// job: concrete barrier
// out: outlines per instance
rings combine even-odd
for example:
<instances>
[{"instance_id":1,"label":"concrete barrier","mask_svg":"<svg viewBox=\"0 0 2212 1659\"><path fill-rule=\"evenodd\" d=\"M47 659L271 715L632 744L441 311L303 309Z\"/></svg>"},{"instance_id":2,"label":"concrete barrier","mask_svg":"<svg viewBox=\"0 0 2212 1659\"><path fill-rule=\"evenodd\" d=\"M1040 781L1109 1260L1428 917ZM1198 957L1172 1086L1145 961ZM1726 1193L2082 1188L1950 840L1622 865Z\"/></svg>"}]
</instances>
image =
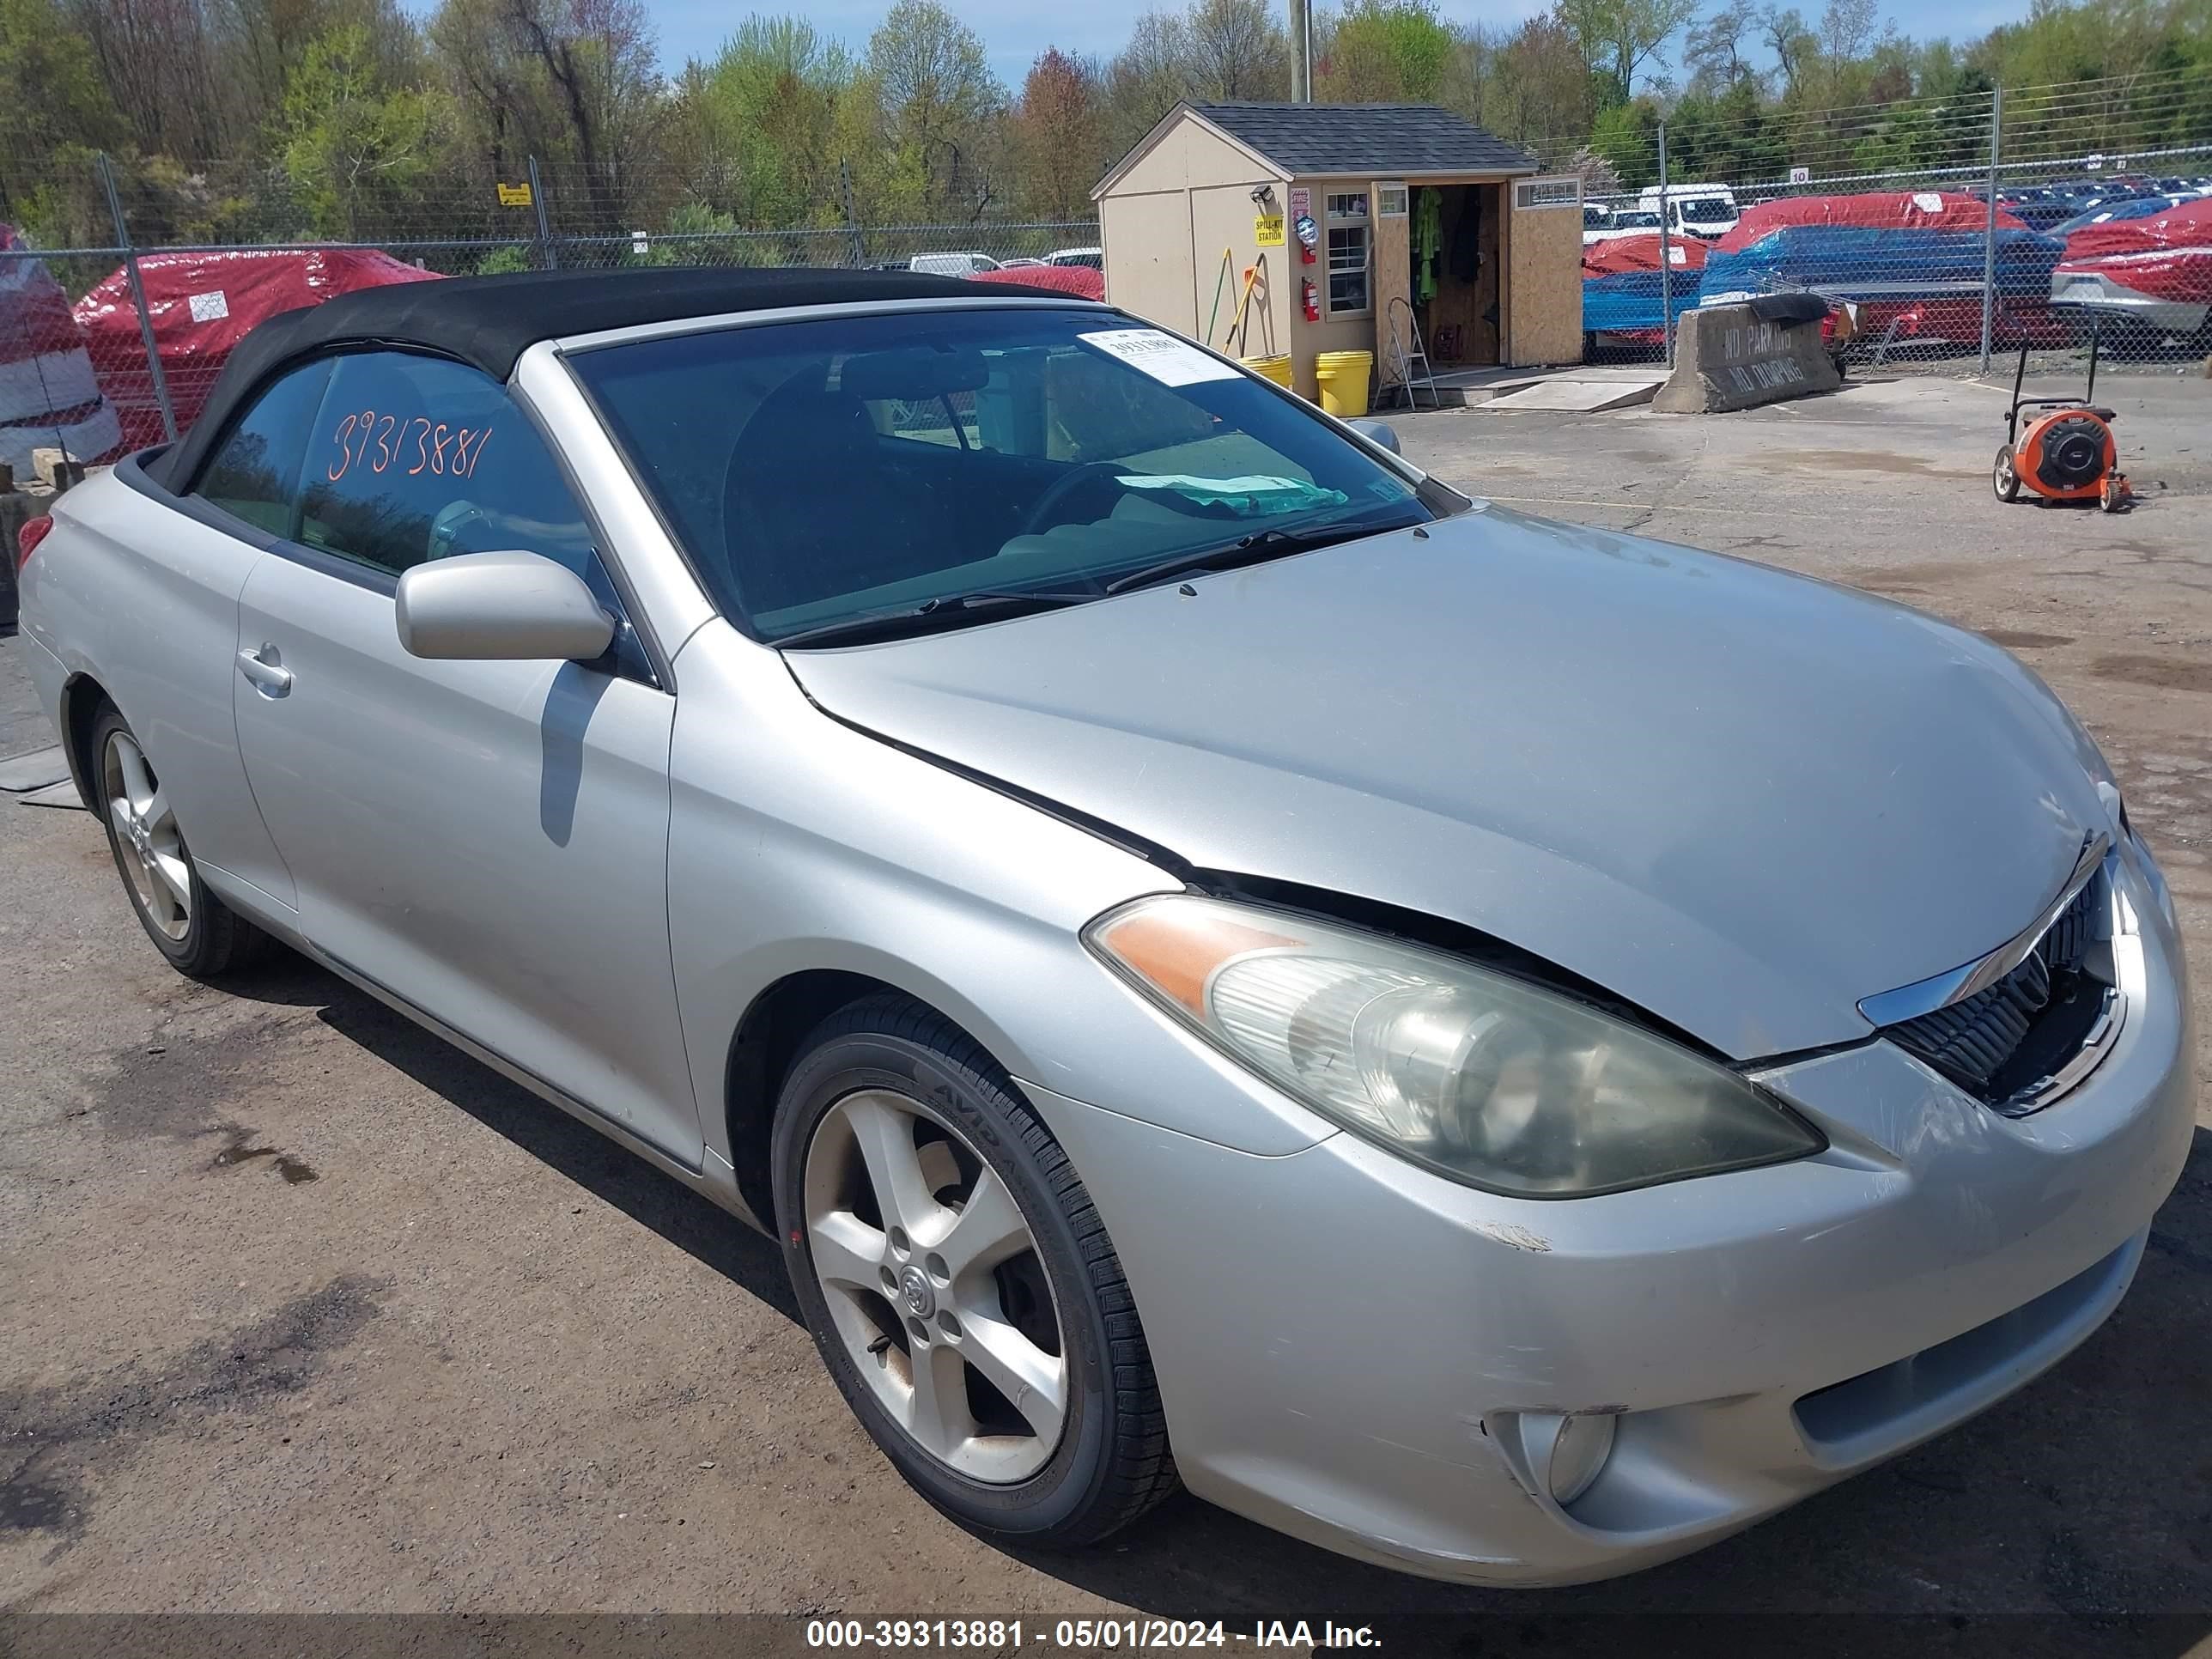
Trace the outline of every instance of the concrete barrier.
<instances>
[{"instance_id":1,"label":"concrete barrier","mask_svg":"<svg viewBox=\"0 0 2212 1659\"><path fill-rule=\"evenodd\" d=\"M1839 388L1842 378L1824 346L1818 321L1767 320L1758 316L1750 302L1702 307L1683 313L1679 319L1674 371L1653 399L1652 407L1660 411L1699 413L1735 410Z\"/></svg>"}]
</instances>

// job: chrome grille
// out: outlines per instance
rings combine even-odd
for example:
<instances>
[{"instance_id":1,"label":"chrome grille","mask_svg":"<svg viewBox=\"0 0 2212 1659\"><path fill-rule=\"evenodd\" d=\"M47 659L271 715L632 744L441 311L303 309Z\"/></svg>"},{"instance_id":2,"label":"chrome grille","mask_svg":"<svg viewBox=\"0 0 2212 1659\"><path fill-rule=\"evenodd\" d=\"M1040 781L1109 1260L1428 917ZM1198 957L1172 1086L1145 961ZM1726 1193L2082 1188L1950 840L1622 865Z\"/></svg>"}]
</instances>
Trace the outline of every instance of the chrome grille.
<instances>
[{"instance_id":1,"label":"chrome grille","mask_svg":"<svg viewBox=\"0 0 2212 1659\"><path fill-rule=\"evenodd\" d=\"M2108 951L2111 874L2100 866L2011 970L1969 997L1881 1028L1881 1034L1972 1094L1999 1110L2041 1103L2047 1079L2087 1042L2114 999Z\"/></svg>"}]
</instances>

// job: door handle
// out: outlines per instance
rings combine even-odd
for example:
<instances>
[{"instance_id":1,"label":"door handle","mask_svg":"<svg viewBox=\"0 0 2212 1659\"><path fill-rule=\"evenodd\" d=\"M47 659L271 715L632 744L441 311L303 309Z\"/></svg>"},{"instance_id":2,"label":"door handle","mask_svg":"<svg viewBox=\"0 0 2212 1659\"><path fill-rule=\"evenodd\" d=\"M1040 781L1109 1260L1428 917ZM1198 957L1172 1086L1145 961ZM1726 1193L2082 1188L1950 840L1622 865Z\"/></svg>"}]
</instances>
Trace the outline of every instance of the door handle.
<instances>
[{"instance_id":1,"label":"door handle","mask_svg":"<svg viewBox=\"0 0 2212 1659\"><path fill-rule=\"evenodd\" d=\"M271 698L284 696L291 688L294 678L292 672L277 662L278 652L273 645L265 644L257 651L250 649L239 652L237 659L240 671L256 690Z\"/></svg>"}]
</instances>

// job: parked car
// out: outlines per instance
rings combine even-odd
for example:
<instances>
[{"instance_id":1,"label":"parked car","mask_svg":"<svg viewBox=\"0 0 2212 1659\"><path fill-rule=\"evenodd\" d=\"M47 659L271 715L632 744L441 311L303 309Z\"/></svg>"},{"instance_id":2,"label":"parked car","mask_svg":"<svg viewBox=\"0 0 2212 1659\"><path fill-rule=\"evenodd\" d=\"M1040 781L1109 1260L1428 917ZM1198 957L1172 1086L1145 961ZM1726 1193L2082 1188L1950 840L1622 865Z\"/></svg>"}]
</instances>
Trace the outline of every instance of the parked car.
<instances>
[{"instance_id":1,"label":"parked car","mask_svg":"<svg viewBox=\"0 0 2212 1659\"><path fill-rule=\"evenodd\" d=\"M1063 265L1035 265L1020 268L1003 267L996 271L979 273L970 280L988 284L1001 284L1024 289L1052 290L1092 301L1103 298L1104 279L1101 270L1078 264Z\"/></svg>"},{"instance_id":2,"label":"parked car","mask_svg":"<svg viewBox=\"0 0 2212 1659\"><path fill-rule=\"evenodd\" d=\"M1095 246L1069 247L1055 250L1047 257L1046 263L1057 266L1078 266L1103 270L1103 248Z\"/></svg>"},{"instance_id":3,"label":"parked car","mask_svg":"<svg viewBox=\"0 0 2212 1659\"><path fill-rule=\"evenodd\" d=\"M2125 351L2176 341L2185 351L2212 343L2212 199L2195 198L2172 203L2154 198L2148 211L2118 210L2109 220L2079 226L2067 239L2064 255L2051 276L2051 303L2059 314L2098 325Z\"/></svg>"},{"instance_id":4,"label":"parked car","mask_svg":"<svg viewBox=\"0 0 2212 1659\"><path fill-rule=\"evenodd\" d=\"M1663 212L1667 228L1673 234L1696 236L1707 240L1717 240L1733 228L1741 216L1737 203L1729 185L1712 184L1686 184L1645 187L1640 194L1639 207L1656 214Z\"/></svg>"},{"instance_id":5,"label":"parked car","mask_svg":"<svg viewBox=\"0 0 2212 1659\"><path fill-rule=\"evenodd\" d=\"M172 412L180 431L197 420L232 349L261 321L292 309L314 306L350 291L438 280L437 275L371 248L314 247L305 249L242 248L143 253L136 259L136 280L143 289ZM121 266L78 299L74 308L103 393L119 421L121 449L134 450L161 441L166 429L132 289L133 271Z\"/></svg>"},{"instance_id":6,"label":"parked car","mask_svg":"<svg viewBox=\"0 0 2212 1659\"><path fill-rule=\"evenodd\" d=\"M281 939L775 1236L824 1364L884 1455L939 1509L993 1540L1072 1546L1105 1537L1176 1486L1370 1562L1473 1583L1577 1582L1685 1553L1970 1418L2056 1363L2119 1303L2195 1133L2188 1004L2173 902L2097 747L2039 680L1989 640L1880 599L1749 562L1538 520L1464 496L1236 364L1109 307L901 273L667 270L454 280L428 307L395 292L356 294L257 328L190 434L62 496L21 572L30 674L152 945L183 973L212 978Z\"/></svg>"},{"instance_id":7,"label":"parked car","mask_svg":"<svg viewBox=\"0 0 2212 1659\"><path fill-rule=\"evenodd\" d=\"M2063 240L2094 225L2137 219L2163 214L2194 197L2160 195L2128 198L2097 203L2083 211L2051 227L2051 234Z\"/></svg>"},{"instance_id":8,"label":"parked car","mask_svg":"<svg viewBox=\"0 0 2212 1659\"><path fill-rule=\"evenodd\" d=\"M968 276L1000 268L1000 263L987 254L971 252L925 253L911 256L905 268L915 272L946 276Z\"/></svg>"},{"instance_id":9,"label":"parked car","mask_svg":"<svg viewBox=\"0 0 2212 1659\"><path fill-rule=\"evenodd\" d=\"M2069 199L2074 212L2049 228L2054 233L2063 236L2069 229L2080 228L2078 223L2100 213L2109 213L2142 202L2163 203L2168 199L2164 194L2127 189L2080 192Z\"/></svg>"},{"instance_id":10,"label":"parked car","mask_svg":"<svg viewBox=\"0 0 2212 1659\"><path fill-rule=\"evenodd\" d=\"M2079 211L2073 194L2040 186L2000 191L1998 198L1999 206L2032 229L2046 230ZM1969 192L1978 200L1987 200L1985 190Z\"/></svg>"},{"instance_id":11,"label":"parked car","mask_svg":"<svg viewBox=\"0 0 2212 1659\"><path fill-rule=\"evenodd\" d=\"M27 483L31 479L36 448L58 447L73 460L94 463L118 451L122 436L115 411L100 393L82 330L72 314L65 290L14 227L0 222L0 461ZM12 583L0 579L1 599L12 597ZM13 608L0 602L0 623Z\"/></svg>"},{"instance_id":12,"label":"parked car","mask_svg":"<svg viewBox=\"0 0 2212 1659\"><path fill-rule=\"evenodd\" d=\"M1668 325L1697 305L1709 246L1697 238L1671 239L1664 246L1656 233L1621 234L1593 237L1586 231L1582 259L1585 360L1632 349L1663 351Z\"/></svg>"},{"instance_id":13,"label":"parked car","mask_svg":"<svg viewBox=\"0 0 2212 1659\"><path fill-rule=\"evenodd\" d=\"M1611 239L1645 236L1656 238L1661 228L1661 216L1656 211L1633 208L1609 210L1607 222L1595 230L1585 227L1583 239L1585 247ZM1686 240L1701 239L1682 238Z\"/></svg>"}]
</instances>

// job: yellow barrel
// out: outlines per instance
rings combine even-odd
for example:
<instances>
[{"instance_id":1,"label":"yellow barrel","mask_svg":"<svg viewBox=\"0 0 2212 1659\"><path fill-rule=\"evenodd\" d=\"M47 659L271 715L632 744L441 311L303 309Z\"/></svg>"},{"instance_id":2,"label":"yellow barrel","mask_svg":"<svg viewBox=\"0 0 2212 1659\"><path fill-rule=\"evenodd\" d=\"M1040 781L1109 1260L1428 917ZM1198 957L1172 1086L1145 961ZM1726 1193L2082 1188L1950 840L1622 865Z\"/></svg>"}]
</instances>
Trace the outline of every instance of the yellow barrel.
<instances>
[{"instance_id":1,"label":"yellow barrel","mask_svg":"<svg viewBox=\"0 0 2212 1659\"><path fill-rule=\"evenodd\" d=\"M1316 375L1320 402L1324 410L1342 419L1364 416L1369 410L1370 382L1375 357L1370 350L1319 353L1316 359Z\"/></svg>"},{"instance_id":2,"label":"yellow barrel","mask_svg":"<svg viewBox=\"0 0 2212 1659\"><path fill-rule=\"evenodd\" d=\"M1291 386L1291 361L1287 354L1245 357L1241 360L1246 367L1262 377L1287 389Z\"/></svg>"}]
</instances>

